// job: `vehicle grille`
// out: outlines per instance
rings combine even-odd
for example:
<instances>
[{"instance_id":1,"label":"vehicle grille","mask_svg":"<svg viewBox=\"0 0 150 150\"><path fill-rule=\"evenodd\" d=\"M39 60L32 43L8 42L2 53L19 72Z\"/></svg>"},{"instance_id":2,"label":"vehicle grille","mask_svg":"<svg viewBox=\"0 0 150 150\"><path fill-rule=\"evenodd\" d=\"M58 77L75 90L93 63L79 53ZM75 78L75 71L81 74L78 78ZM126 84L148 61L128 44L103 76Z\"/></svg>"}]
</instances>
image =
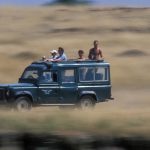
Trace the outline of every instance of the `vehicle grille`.
<instances>
[{"instance_id":1,"label":"vehicle grille","mask_svg":"<svg viewBox=\"0 0 150 150\"><path fill-rule=\"evenodd\" d=\"M0 100L4 100L5 98L5 89L0 89Z\"/></svg>"}]
</instances>

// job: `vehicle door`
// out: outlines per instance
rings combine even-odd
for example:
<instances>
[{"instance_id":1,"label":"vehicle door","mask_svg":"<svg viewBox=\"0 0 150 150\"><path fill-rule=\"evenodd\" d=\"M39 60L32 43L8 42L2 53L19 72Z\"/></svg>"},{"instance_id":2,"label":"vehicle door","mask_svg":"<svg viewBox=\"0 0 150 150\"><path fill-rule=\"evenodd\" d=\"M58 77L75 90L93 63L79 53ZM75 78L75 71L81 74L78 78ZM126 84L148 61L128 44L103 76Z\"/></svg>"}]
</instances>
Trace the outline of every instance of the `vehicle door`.
<instances>
[{"instance_id":1,"label":"vehicle door","mask_svg":"<svg viewBox=\"0 0 150 150\"><path fill-rule=\"evenodd\" d=\"M60 94L59 103L64 104L72 104L76 102L78 97L78 90L76 80L76 75L75 77L76 71L76 69L74 68L62 68L60 71L61 80L60 83Z\"/></svg>"},{"instance_id":2,"label":"vehicle door","mask_svg":"<svg viewBox=\"0 0 150 150\"><path fill-rule=\"evenodd\" d=\"M59 90L58 78L58 74L57 71L46 71L42 72L42 73L40 77L39 86L38 93L39 101L42 105L42 103L45 104L54 104L58 102Z\"/></svg>"}]
</instances>

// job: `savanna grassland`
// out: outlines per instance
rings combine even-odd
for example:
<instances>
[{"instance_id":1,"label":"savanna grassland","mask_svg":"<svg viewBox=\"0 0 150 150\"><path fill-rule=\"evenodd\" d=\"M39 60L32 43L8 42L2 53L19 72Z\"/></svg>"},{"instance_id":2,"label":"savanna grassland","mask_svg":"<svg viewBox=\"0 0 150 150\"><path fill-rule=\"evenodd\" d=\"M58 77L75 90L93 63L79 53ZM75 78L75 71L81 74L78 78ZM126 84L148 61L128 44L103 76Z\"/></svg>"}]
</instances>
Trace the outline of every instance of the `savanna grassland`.
<instances>
[{"instance_id":1,"label":"savanna grassland","mask_svg":"<svg viewBox=\"0 0 150 150\"><path fill-rule=\"evenodd\" d=\"M69 111L63 111L56 108L34 108L31 112L22 113L0 110L0 127L1 131L28 131L53 132L70 133L87 132L111 135L135 135L150 136L150 73L150 51L150 8L110 8L92 7L88 6L84 7L78 6L74 7L56 6L51 7L35 7L31 8L25 7L0 7L0 83L12 83L17 82L18 78L21 74L25 67L33 61L39 59L44 55L49 56L49 50L56 49L60 46L64 47L68 58L77 58L77 53L78 49L84 49L86 58L89 50L92 46L93 40L98 39L103 52L104 57L111 65L112 93L116 100L106 103L98 104L94 110L84 111L75 110Z\"/></svg>"}]
</instances>

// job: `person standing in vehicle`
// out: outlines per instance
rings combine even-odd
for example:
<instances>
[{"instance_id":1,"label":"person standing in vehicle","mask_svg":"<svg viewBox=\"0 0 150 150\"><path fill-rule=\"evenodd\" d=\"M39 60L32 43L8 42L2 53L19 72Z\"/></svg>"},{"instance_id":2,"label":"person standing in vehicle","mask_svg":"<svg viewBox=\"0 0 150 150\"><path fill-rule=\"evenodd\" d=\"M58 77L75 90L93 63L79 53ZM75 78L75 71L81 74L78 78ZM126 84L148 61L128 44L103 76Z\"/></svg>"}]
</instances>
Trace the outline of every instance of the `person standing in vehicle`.
<instances>
[{"instance_id":1,"label":"person standing in vehicle","mask_svg":"<svg viewBox=\"0 0 150 150\"><path fill-rule=\"evenodd\" d=\"M54 50L50 51L51 55L48 60L51 61L56 59L57 57L57 52L58 54L57 50Z\"/></svg>"},{"instance_id":2,"label":"person standing in vehicle","mask_svg":"<svg viewBox=\"0 0 150 150\"><path fill-rule=\"evenodd\" d=\"M99 60L103 58L102 52L100 48L99 47L99 41L98 40L94 40L93 45L95 46L89 50L89 53L88 58L91 60Z\"/></svg>"},{"instance_id":3,"label":"person standing in vehicle","mask_svg":"<svg viewBox=\"0 0 150 150\"><path fill-rule=\"evenodd\" d=\"M64 52L64 49L61 47L59 47L58 50L58 54L59 54L56 58L55 60L52 60L57 62L58 61L67 61L67 57Z\"/></svg>"},{"instance_id":4,"label":"person standing in vehicle","mask_svg":"<svg viewBox=\"0 0 150 150\"><path fill-rule=\"evenodd\" d=\"M83 50L79 50L78 52L79 58L78 56L78 60L83 61L85 60L84 55L84 51Z\"/></svg>"},{"instance_id":5,"label":"person standing in vehicle","mask_svg":"<svg viewBox=\"0 0 150 150\"><path fill-rule=\"evenodd\" d=\"M48 59L44 56L42 57L42 61L54 61L57 57L57 52L58 54L57 50L52 50L50 51L51 55Z\"/></svg>"}]
</instances>

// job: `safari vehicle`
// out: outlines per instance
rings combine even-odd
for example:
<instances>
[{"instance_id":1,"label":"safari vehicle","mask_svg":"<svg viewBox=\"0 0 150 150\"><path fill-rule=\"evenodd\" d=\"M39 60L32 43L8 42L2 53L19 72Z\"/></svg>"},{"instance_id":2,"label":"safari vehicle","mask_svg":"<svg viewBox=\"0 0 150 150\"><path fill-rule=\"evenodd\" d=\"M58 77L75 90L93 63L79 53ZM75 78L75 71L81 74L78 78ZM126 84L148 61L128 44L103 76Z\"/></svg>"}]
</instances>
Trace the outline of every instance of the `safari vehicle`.
<instances>
[{"instance_id":1,"label":"safari vehicle","mask_svg":"<svg viewBox=\"0 0 150 150\"><path fill-rule=\"evenodd\" d=\"M47 106L71 106L81 108L93 107L97 103L107 101L113 99L111 96L111 91L110 68L110 64L104 61L75 61L72 60L64 62L48 62L40 61L34 62L27 67L24 71L18 83L14 84L5 85L1 84L0 87L0 102L8 105L19 110L26 110L30 109L34 106L40 106L38 105Z\"/></svg>"}]
</instances>

